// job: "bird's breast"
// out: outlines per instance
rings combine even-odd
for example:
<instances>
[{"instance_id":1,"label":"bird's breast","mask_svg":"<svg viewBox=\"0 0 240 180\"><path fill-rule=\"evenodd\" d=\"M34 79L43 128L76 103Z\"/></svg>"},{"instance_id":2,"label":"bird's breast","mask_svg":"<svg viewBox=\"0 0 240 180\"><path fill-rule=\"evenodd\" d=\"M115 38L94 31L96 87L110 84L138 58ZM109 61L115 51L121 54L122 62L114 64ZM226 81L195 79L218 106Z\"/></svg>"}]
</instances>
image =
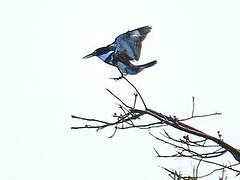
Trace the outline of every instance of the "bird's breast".
<instances>
[{"instance_id":1,"label":"bird's breast","mask_svg":"<svg viewBox=\"0 0 240 180\"><path fill-rule=\"evenodd\" d=\"M97 56L101 59L101 60L105 62L109 60L111 60L112 53L115 51L110 51L104 54L100 55Z\"/></svg>"}]
</instances>

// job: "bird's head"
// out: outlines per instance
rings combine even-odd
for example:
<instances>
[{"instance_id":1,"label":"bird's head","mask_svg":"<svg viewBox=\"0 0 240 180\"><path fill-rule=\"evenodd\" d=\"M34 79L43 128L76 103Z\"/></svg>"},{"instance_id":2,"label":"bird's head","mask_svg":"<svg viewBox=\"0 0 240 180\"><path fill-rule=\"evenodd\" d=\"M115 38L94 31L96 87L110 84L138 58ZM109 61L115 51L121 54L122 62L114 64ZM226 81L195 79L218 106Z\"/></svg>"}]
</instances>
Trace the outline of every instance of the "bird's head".
<instances>
[{"instance_id":1,"label":"bird's head","mask_svg":"<svg viewBox=\"0 0 240 180\"><path fill-rule=\"evenodd\" d=\"M90 54L83 57L82 59L85 59L95 56L99 57L103 55L108 53L110 50L108 47L102 47L95 50L95 51Z\"/></svg>"}]
</instances>

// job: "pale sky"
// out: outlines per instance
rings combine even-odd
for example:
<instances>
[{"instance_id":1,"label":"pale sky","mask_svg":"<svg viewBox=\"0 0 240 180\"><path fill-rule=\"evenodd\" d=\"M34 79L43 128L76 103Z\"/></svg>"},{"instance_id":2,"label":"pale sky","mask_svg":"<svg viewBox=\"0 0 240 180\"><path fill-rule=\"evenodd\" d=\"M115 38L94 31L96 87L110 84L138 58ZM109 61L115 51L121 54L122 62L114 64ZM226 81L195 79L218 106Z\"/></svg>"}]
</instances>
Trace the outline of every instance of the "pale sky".
<instances>
[{"instance_id":1,"label":"pale sky","mask_svg":"<svg viewBox=\"0 0 240 180\"><path fill-rule=\"evenodd\" d=\"M37 1L21 0L0 1L0 60L0 75L1 81L0 106L1 110L0 133L1 146L0 151L0 179L9 180L50 180L54 179L63 180L88 180L97 179L112 180L133 179L144 180L169 179L166 172L158 166L164 166L191 173L192 162L179 164L169 161L155 158L154 147L168 154L169 148L161 149L162 144L156 141L144 131L134 130L119 131L114 138L109 139L112 129L103 130L97 133L93 130L70 130L71 125L82 125L81 121L71 119L71 114L105 120L113 120L111 116L117 109L116 100L107 93L105 88L109 88L127 99L132 98L133 90L121 82L115 82L108 79L119 75L117 69L106 64L96 57L86 60L80 59L99 47L107 45L112 42L116 36L129 30L150 24L153 28L143 43L141 59L137 63L141 64L157 59L158 64L134 76L127 76L141 92L148 106L163 113L183 117L189 116L191 112L191 99L194 95L196 99L196 113L201 113L223 112L222 116L203 119L194 119L190 124L216 137L219 129L225 141L230 143L234 146L240 148L239 137L240 120L238 116L240 97L239 72L240 62L240 22L240 1L206 0L198 1L194 0L164 0L123 0L119 1L107 0L70 0L66 1L48 0ZM229 178L235 179L230 173ZM230 155L228 161L233 161Z\"/></svg>"}]
</instances>

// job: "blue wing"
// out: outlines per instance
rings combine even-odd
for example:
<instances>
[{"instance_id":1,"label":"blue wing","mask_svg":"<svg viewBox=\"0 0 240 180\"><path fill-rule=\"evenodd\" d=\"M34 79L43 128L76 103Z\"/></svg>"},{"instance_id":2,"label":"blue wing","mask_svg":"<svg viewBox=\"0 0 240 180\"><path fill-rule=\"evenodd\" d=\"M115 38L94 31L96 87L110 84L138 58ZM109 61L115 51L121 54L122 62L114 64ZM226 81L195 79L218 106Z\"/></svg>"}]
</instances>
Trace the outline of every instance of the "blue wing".
<instances>
[{"instance_id":1,"label":"blue wing","mask_svg":"<svg viewBox=\"0 0 240 180\"><path fill-rule=\"evenodd\" d=\"M117 48L116 47L116 52L117 54L123 52L121 51L126 51L127 55L131 58L128 60L139 60L141 53L142 42L146 37L147 34L151 31L152 27L150 26L146 26L135 29L131 31L129 31L120 35L116 38L114 43L116 44Z\"/></svg>"}]
</instances>

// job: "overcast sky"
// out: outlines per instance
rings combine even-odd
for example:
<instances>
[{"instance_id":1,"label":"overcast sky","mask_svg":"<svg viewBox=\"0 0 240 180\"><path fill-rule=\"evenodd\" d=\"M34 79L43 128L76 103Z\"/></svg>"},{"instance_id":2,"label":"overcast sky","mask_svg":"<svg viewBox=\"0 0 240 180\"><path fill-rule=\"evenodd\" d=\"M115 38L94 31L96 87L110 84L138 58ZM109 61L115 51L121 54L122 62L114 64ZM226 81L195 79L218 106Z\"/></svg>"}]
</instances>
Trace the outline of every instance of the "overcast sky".
<instances>
[{"instance_id":1,"label":"overcast sky","mask_svg":"<svg viewBox=\"0 0 240 180\"><path fill-rule=\"evenodd\" d=\"M127 76L137 86L146 100L148 106L163 113L185 118L191 114L191 99L194 95L196 99L196 113L203 113L222 112L223 116L191 121L189 123L210 134L216 136L219 129L223 135L224 140L239 148L239 133L240 121L238 116L240 97L239 77L240 45L240 1L204 0L200 1L186 0L179 1L147 0L123 0L119 1L107 0L70 0L66 1L48 0L35 1L27 0L0 1L0 76L1 80L0 107L1 111L0 132L0 140L1 144L0 153L0 179L9 180L41 180L45 179L72 180L82 179L87 180L98 179L113 180L132 179L145 180L168 179L167 174L158 166L174 167L179 170L191 172L191 162L184 165L155 158L154 148L160 149L167 154L170 150L164 146L164 148L144 131L132 130L118 132L113 139L106 138L113 133L111 129L98 132L88 130L82 131L69 129L73 125L82 125L82 121L71 120L71 114L105 120L112 120L111 116L117 109L116 101L106 92L105 88L109 88L127 99L132 98L133 90L121 82L114 82L108 78L119 76L117 69L106 64L96 57L86 60L80 59L99 47L112 43L116 36L129 30L150 24L153 28L143 43L141 59L136 64L141 64L157 59L158 64L134 76ZM233 157L229 156L229 162Z\"/></svg>"}]
</instances>

